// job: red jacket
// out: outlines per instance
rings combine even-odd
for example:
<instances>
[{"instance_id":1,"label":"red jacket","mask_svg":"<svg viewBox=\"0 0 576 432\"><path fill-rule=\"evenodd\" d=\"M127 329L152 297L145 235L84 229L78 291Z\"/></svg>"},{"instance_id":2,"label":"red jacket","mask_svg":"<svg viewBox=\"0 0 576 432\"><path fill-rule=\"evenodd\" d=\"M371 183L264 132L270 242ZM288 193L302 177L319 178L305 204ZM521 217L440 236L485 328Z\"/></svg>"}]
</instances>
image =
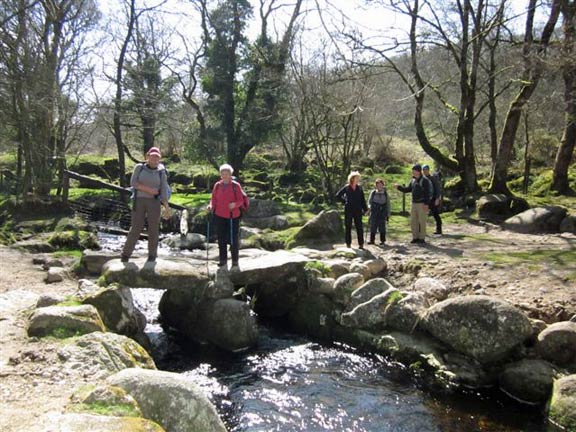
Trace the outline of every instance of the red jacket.
<instances>
[{"instance_id":1,"label":"red jacket","mask_svg":"<svg viewBox=\"0 0 576 432\"><path fill-rule=\"evenodd\" d=\"M236 218L240 217L240 208L243 204L243 191L240 184L232 180L226 187L221 179L214 185L210 203L212 210L217 216L224 218L229 218L232 211L232 218ZM229 203L236 202L236 207L231 211L229 208Z\"/></svg>"}]
</instances>

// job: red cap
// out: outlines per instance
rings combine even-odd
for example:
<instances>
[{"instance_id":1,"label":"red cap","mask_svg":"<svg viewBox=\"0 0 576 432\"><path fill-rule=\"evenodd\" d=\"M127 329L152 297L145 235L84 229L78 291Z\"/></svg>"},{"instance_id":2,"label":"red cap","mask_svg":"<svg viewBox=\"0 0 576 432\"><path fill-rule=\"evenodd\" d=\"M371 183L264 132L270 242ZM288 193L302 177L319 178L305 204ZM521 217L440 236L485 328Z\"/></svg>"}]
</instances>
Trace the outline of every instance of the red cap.
<instances>
[{"instance_id":1,"label":"red cap","mask_svg":"<svg viewBox=\"0 0 576 432\"><path fill-rule=\"evenodd\" d=\"M156 147L152 147L148 150L147 155L150 156L155 155L159 157L161 157L161 153L159 149Z\"/></svg>"}]
</instances>

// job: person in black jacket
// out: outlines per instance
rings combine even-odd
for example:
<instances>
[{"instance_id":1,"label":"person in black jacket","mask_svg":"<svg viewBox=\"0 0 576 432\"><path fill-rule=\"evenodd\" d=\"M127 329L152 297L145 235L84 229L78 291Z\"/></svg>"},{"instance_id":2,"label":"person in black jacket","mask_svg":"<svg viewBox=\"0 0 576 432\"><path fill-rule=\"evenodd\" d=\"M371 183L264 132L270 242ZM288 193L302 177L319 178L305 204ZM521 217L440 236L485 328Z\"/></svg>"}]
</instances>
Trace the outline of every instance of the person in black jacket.
<instances>
[{"instance_id":1,"label":"person in black jacket","mask_svg":"<svg viewBox=\"0 0 576 432\"><path fill-rule=\"evenodd\" d=\"M384 245L386 240L386 225L390 216L390 209L391 209L389 196L384 184L384 180L380 178L375 180L375 189L371 191L368 201L370 217L369 219L370 225L370 239L368 244L375 244L376 231L380 231L380 245Z\"/></svg>"},{"instance_id":2,"label":"person in black jacket","mask_svg":"<svg viewBox=\"0 0 576 432\"><path fill-rule=\"evenodd\" d=\"M436 225L436 229L434 234L438 235L442 235L442 220L440 214L440 209L442 197L442 185L439 172L435 172L435 173L431 175L429 165L423 165L422 168L424 176L429 179L433 187L433 192L429 206L431 215L434 217Z\"/></svg>"},{"instance_id":3,"label":"person in black jacket","mask_svg":"<svg viewBox=\"0 0 576 432\"><path fill-rule=\"evenodd\" d=\"M425 243L427 217L431 198L432 186L429 179L422 175L422 168L420 164L415 164L412 169L413 178L408 186L396 185L397 189L404 193L412 193L411 222L412 239L411 243Z\"/></svg>"},{"instance_id":4,"label":"person in black jacket","mask_svg":"<svg viewBox=\"0 0 576 432\"><path fill-rule=\"evenodd\" d=\"M355 226L360 250L364 248L364 238L362 222L362 215L366 213L368 209L363 190L359 184L360 178L360 173L356 171L352 171L348 177L348 184L340 189L336 195L337 199L345 205L345 239L347 247L351 248L351 230L353 221Z\"/></svg>"}]
</instances>

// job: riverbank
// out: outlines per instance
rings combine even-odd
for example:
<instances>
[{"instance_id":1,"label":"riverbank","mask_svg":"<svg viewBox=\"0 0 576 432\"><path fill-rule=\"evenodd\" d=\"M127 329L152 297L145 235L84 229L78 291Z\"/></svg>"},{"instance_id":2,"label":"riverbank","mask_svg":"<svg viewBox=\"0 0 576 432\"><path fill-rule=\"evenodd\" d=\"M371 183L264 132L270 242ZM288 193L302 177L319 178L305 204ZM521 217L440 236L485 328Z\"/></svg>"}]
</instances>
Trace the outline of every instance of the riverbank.
<instances>
[{"instance_id":1,"label":"riverbank","mask_svg":"<svg viewBox=\"0 0 576 432\"><path fill-rule=\"evenodd\" d=\"M576 236L567 234L557 235L529 235L513 234L489 225L458 225L445 226L445 236L431 239L427 246L413 246L395 237L384 247L369 246L369 251L387 261L389 280L399 288L410 285L416 278L426 276L436 277L452 287L459 294L482 294L503 299L525 311L530 317L542 319L548 323L569 319L576 314L575 266ZM33 306L41 295L67 296L75 293L77 284L72 278L53 284L44 283L45 272L38 266L32 264L33 255L1 246L2 270L0 274L0 343L2 344L0 382L2 405L0 413L0 429L7 431L44 431L43 420L48 413L63 411L76 387L95 380L72 370L63 370L57 353L60 340L28 338L26 334L27 309Z\"/></svg>"}]
</instances>

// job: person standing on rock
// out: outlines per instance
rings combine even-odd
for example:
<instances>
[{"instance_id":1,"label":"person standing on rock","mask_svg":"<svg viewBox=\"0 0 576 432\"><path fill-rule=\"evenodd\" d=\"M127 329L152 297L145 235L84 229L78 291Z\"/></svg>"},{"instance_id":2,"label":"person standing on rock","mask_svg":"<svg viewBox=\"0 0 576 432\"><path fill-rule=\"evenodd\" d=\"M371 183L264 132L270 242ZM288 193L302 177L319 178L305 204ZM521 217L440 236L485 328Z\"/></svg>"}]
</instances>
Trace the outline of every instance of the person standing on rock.
<instances>
[{"instance_id":1,"label":"person standing on rock","mask_svg":"<svg viewBox=\"0 0 576 432\"><path fill-rule=\"evenodd\" d=\"M434 234L438 235L442 235L442 220L440 216L440 209L442 197L442 186L439 173L437 172L431 175L429 165L423 165L422 168L424 176L429 179L432 185L432 191L433 189L431 200L429 206L431 214L435 220L436 225L436 229Z\"/></svg>"},{"instance_id":2,"label":"person standing on rock","mask_svg":"<svg viewBox=\"0 0 576 432\"><path fill-rule=\"evenodd\" d=\"M343 187L337 192L336 197L340 202L344 204L345 214L345 239L347 247L351 248L351 236L352 222L354 222L358 240L359 249L364 249L364 238L362 220L362 215L367 213L368 209L363 190L359 183L361 177L359 171L352 171L348 177L348 184Z\"/></svg>"},{"instance_id":3,"label":"person standing on rock","mask_svg":"<svg viewBox=\"0 0 576 432\"><path fill-rule=\"evenodd\" d=\"M426 235L426 226L427 218L431 196L430 192L431 188L430 180L422 175L422 166L419 164L415 164L412 169L413 178L408 186L396 185L396 188L403 193L412 193L411 222L412 239L411 243L416 243L424 244Z\"/></svg>"},{"instance_id":4,"label":"person standing on rock","mask_svg":"<svg viewBox=\"0 0 576 432\"><path fill-rule=\"evenodd\" d=\"M121 254L121 262L127 262L132 254L138 239L147 222L148 246L148 261L153 263L156 259L158 246L161 214L161 205L165 208L164 218L170 219L170 210L168 199L169 189L166 170L161 161L161 152L157 147L153 147L148 150L145 163L137 164L134 169L131 180L133 207L131 215L131 227Z\"/></svg>"},{"instance_id":5,"label":"person standing on rock","mask_svg":"<svg viewBox=\"0 0 576 432\"><path fill-rule=\"evenodd\" d=\"M232 267L237 267L239 259L239 229L241 213L241 208L244 202L243 198L244 192L240 184L232 179L233 169L229 164L223 164L219 169L221 179L214 185L210 202L208 206L208 211L214 215L214 223L218 240L219 250L219 266L223 267L227 265L227 244L230 244L230 248L232 261Z\"/></svg>"},{"instance_id":6,"label":"person standing on rock","mask_svg":"<svg viewBox=\"0 0 576 432\"><path fill-rule=\"evenodd\" d=\"M390 202L388 193L385 187L384 180L378 177L375 182L375 189L371 191L368 202L370 217L370 239L368 244L374 244L377 230L380 234L380 245L384 245L386 241L386 225L390 216Z\"/></svg>"}]
</instances>

